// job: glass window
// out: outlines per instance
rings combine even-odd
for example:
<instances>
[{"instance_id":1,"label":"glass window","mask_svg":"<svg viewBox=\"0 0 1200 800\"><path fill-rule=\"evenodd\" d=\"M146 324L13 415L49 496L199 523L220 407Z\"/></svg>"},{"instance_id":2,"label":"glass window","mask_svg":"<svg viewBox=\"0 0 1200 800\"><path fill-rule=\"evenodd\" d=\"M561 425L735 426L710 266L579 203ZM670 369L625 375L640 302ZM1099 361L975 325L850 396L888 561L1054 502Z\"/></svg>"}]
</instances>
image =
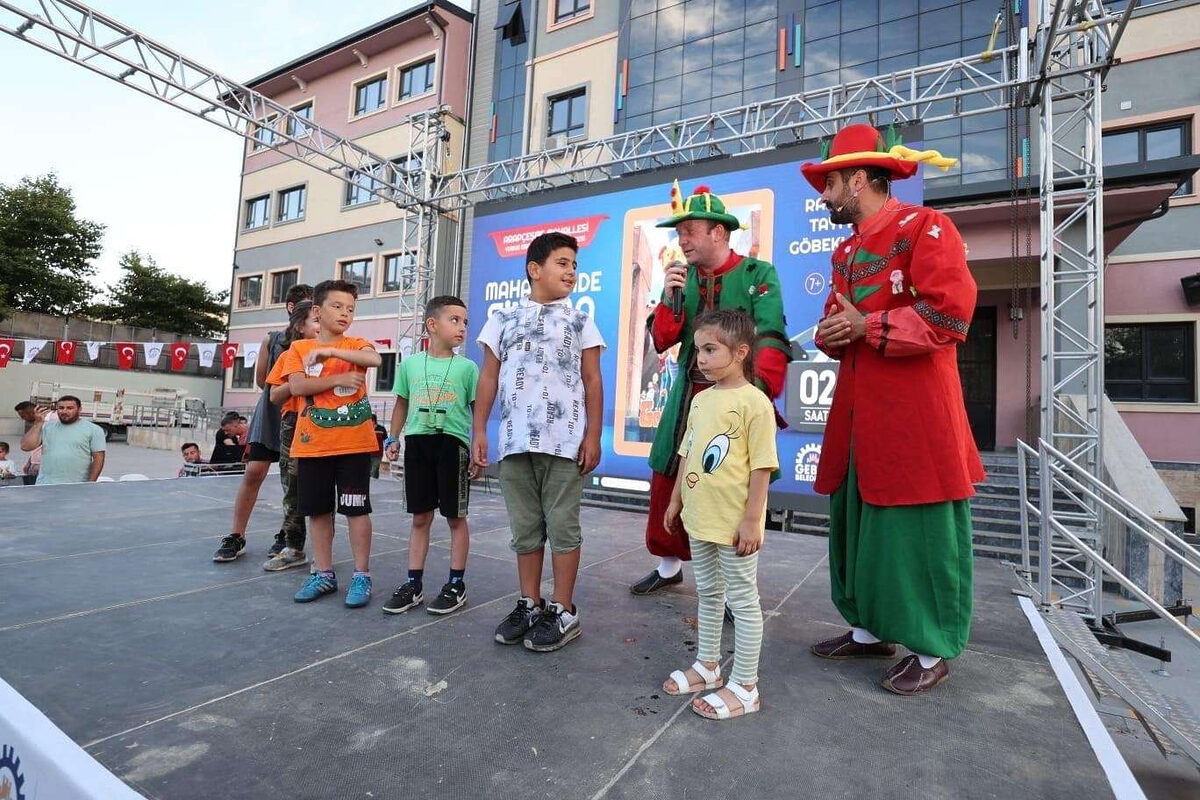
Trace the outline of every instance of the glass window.
<instances>
[{"instance_id":1,"label":"glass window","mask_svg":"<svg viewBox=\"0 0 1200 800\"><path fill-rule=\"evenodd\" d=\"M1146 131L1146 160L1152 160L1176 157L1182 155L1186 152L1183 141L1184 125L1174 125L1169 127Z\"/></svg>"},{"instance_id":2,"label":"glass window","mask_svg":"<svg viewBox=\"0 0 1200 800\"><path fill-rule=\"evenodd\" d=\"M851 0L842 3L841 14L841 29L842 33L875 25L879 22L879 0Z\"/></svg>"},{"instance_id":3,"label":"glass window","mask_svg":"<svg viewBox=\"0 0 1200 800\"><path fill-rule=\"evenodd\" d=\"M680 117L684 119L708 115L711 111L712 102L706 97L704 100L687 104L682 107Z\"/></svg>"},{"instance_id":4,"label":"glass window","mask_svg":"<svg viewBox=\"0 0 1200 800\"><path fill-rule=\"evenodd\" d=\"M658 15L654 14L638 20L630 25L629 36L629 54L630 58L646 55L654 52L656 37L656 23Z\"/></svg>"},{"instance_id":5,"label":"glass window","mask_svg":"<svg viewBox=\"0 0 1200 800\"><path fill-rule=\"evenodd\" d=\"M1190 126L1185 120L1164 125L1104 133L1102 143L1104 164L1110 166L1173 158L1190 152ZM1174 196L1190 195L1194 188L1190 178L1179 187Z\"/></svg>"},{"instance_id":6,"label":"glass window","mask_svg":"<svg viewBox=\"0 0 1200 800\"><path fill-rule=\"evenodd\" d=\"M775 53L778 47L777 36L777 30L773 22L767 22L748 26L745 30L745 47L744 51L745 57L767 52Z\"/></svg>"},{"instance_id":7,"label":"glass window","mask_svg":"<svg viewBox=\"0 0 1200 800\"><path fill-rule=\"evenodd\" d=\"M355 90L355 116L361 115L372 112L384 107L387 102L387 75L356 85Z\"/></svg>"},{"instance_id":8,"label":"glass window","mask_svg":"<svg viewBox=\"0 0 1200 800\"><path fill-rule=\"evenodd\" d=\"M723 64L714 68L712 74L711 96L715 97L741 92L743 80L743 64L739 61L733 63ZM721 109L728 108L728 105L717 105L716 108Z\"/></svg>"},{"instance_id":9,"label":"glass window","mask_svg":"<svg viewBox=\"0 0 1200 800\"><path fill-rule=\"evenodd\" d=\"M292 110L295 116L287 118L286 129L287 135L292 137L297 138L307 135L310 128L295 118L298 117L310 121L313 119L313 103L309 102Z\"/></svg>"},{"instance_id":10,"label":"glass window","mask_svg":"<svg viewBox=\"0 0 1200 800\"><path fill-rule=\"evenodd\" d=\"M360 295L369 293L372 279L372 258L342 262L340 266L340 279L357 285Z\"/></svg>"},{"instance_id":11,"label":"glass window","mask_svg":"<svg viewBox=\"0 0 1200 800\"><path fill-rule=\"evenodd\" d=\"M765 102L774 99L775 95L775 87L771 85L748 90L743 92L742 103L747 104L758 102Z\"/></svg>"},{"instance_id":12,"label":"glass window","mask_svg":"<svg viewBox=\"0 0 1200 800\"><path fill-rule=\"evenodd\" d=\"M990 37L997 11L997 4L991 0L970 0L962 4L961 38L966 41L978 37ZM1003 47L1004 40L1003 21L997 45Z\"/></svg>"},{"instance_id":13,"label":"glass window","mask_svg":"<svg viewBox=\"0 0 1200 800\"><path fill-rule=\"evenodd\" d=\"M744 28L746 7L744 0L716 0L714 19L714 32L723 32L729 30Z\"/></svg>"},{"instance_id":14,"label":"glass window","mask_svg":"<svg viewBox=\"0 0 1200 800\"><path fill-rule=\"evenodd\" d=\"M637 17L652 13L656 10L656 4L655 0L631 0L630 13L630 17Z\"/></svg>"},{"instance_id":15,"label":"glass window","mask_svg":"<svg viewBox=\"0 0 1200 800\"><path fill-rule=\"evenodd\" d=\"M384 260L384 272L382 286L383 292L412 291L415 286L415 274L416 262L414 254L406 252L386 256Z\"/></svg>"},{"instance_id":16,"label":"glass window","mask_svg":"<svg viewBox=\"0 0 1200 800\"><path fill-rule=\"evenodd\" d=\"M744 57L743 44L743 30L739 29L714 36L713 64L721 64L740 60Z\"/></svg>"},{"instance_id":17,"label":"glass window","mask_svg":"<svg viewBox=\"0 0 1200 800\"><path fill-rule=\"evenodd\" d=\"M645 85L630 89L624 103L624 111L627 116L634 116L649 113L653 110L653 86Z\"/></svg>"},{"instance_id":18,"label":"glass window","mask_svg":"<svg viewBox=\"0 0 1200 800\"><path fill-rule=\"evenodd\" d=\"M709 69L703 69L688 73L683 76L683 99L692 101L711 98L713 91L713 86L712 82L713 70ZM717 69L723 69L730 66L741 67L737 64L725 65ZM685 111L685 116L693 116L688 114Z\"/></svg>"},{"instance_id":19,"label":"glass window","mask_svg":"<svg viewBox=\"0 0 1200 800\"><path fill-rule=\"evenodd\" d=\"M557 0L555 7L555 23L562 22L585 15L591 10L591 0Z\"/></svg>"},{"instance_id":20,"label":"glass window","mask_svg":"<svg viewBox=\"0 0 1200 800\"><path fill-rule=\"evenodd\" d=\"M919 4L921 12L929 11L953 5L957 0L920 0Z\"/></svg>"},{"instance_id":21,"label":"glass window","mask_svg":"<svg viewBox=\"0 0 1200 800\"><path fill-rule=\"evenodd\" d=\"M655 111L652 118L652 125L662 125L678 121L681 117L681 109L677 106L661 108Z\"/></svg>"},{"instance_id":22,"label":"glass window","mask_svg":"<svg viewBox=\"0 0 1200 800\"><path fill-rule=\"evenodd\" d=\"M840 37L830 38L806 43L804 50L804 68L805 74L815 74L837 69L839 65Z\"/></svg>"},{"instance_id":23,"label":"glass window","mask_svg":"<svg viewBox=\"0 0 1200 800\"><path fill-rule=\"evenodd\" d=\"M680 103L682 95L682 78L678 76L664 80L655 81L654 88L655 124L660 124L658 111L669 107L676 106ZM687 98L693 100L700 98Z\"/></svg>"},{"instance_id":24,"label":"glass window","mask_svg":"<svg viewBox=\"0 0 1200 800\"><path fill-rule=\"evenodd\" d=\"M423 153L420 151L416 151L390 160L390 165L394 179L398 180L400 176L412 173L419 173L423 168Z\"/></svg>"},{"instance_id":25,"label":"glass window","mask_svg":"<svg viewBox=\"0 0 1200 800\"><path fill-rule=\"evenodd\" d=\"M886 25L881 25L874 29L878 31L878 51L881 58L889 57L917 51L918 47L918 19L914 16L896 20Z\"/></svg>"},{"instance_id":26,"label":"glass window","mask_svg":"<svg viewBox=\"0 0 1200 800\"><path fill-rule=\"evenodd\" d=\"M547 136L554 136L564 134L571 138L586 136L587 113L586 94L586 89L581 89L549 99L549 125L547 131Z\"/></svg>"},{"instance_id":27,"label":"glass window","mask_svg":"<svg viewBox=\"0 0 1200 800\"><path fill-rule=\"evenodd\" d=\"M264 227L269 223L269 208L270 200L269 195L264 195L259 197L248 199L245 203L246 210L245 217L245 226L246 230Z\"/></svg>"},{"instance_id":28,"label":"glass window","mask_svg":"<svg viewBox=\"0 0 1200 800\"><path fill-rule=\"evenodd\" d=\"M714 11L714 0L691 0L685 7L685 28L684 35L685 41L691 41L713 35Z\"/></svg>"},{"instance_id":29,"label":"glass window","mask_svg":"<svg viewBox=\"0 0 1200 800\"><path fill-rule=\"evenodd\" d=\"M870 27L841 34L841 63L842 67L876 61L878 57L878 33L876 28Z\"/></svg>"},{"instance_id":30,"label":"glass window","mask_svg":"<svg viewBox=\"0 0 1200 800\"><path fill-rule=\"evenodd\" d=\"M399 100L405 100L425 94L433 90L435 77L435 59L431 58L416 64L402 68L400 75L400 83Z\"/></svg>"},{"instance_id":31,"label":"glass window","mask_svg":"<svg viewBox=\"0 0 1200 800\"><path fill-rule=\"evenodd\" d=\"M743 89L749 89L774 85L776 76L776 65L775 56L770 53L748 58L744 61L743 78Z\"/></svg>"},{"instance_id":32,"label":"glass window","mask_svg":"<svg viewBox=\"0 0 1200 800\"><path fill-rule=\"evenodd\" d=\"M654 78L654 54L647 55L629 59L629 87L646 85L653 82Z\"/></svg>"},{"instance_id":33,"label":"glass window","mask_svg":"<svg viewBox=\"0 0 1200 800\"><path fill-rule=\"evenodd\" d=\"M918 5L917 0L887 0L880 4L880 21L884 22L898 19L916 14Z\"/></svg>"},{"instance_id":34,"label":"glass window","mask_svg":"<svg viewBox=\"0 0 1200 800\"><path fill-rule=\"evenodd\" d=\"M681 4L669 8L661 9L656 16L657 24L656 47L660 50L683 43L685 24L685 6Z\"/></svg>"},{"instance_id":35,"label":"glass window","mask_svg":"<svg viewBox=\"0 0 1200 800\"><path fill-rule=\"evenodd\" d=\"M658 52L655 56L655 79L660 80L682 74L683 55L685 48L681 46L676 46Z\"/></svg>"},{"instance_id":36,"label":"glass window","mask_svg":"<svg viewBox=\"0 0 1200 800\"><path fill-rule=\"evenodd\" d=\"M270 118L265 123L257 125L255 129L253 148L255 150L262 150L275 144L276 140L276 133L274 128L275 118Z\"/></svg>"},{"instance_id":37,"label":"glass window","mask_svg":"<svg viewBox=\"0 0 1200 800\"><path fill-rule=\"evenodd\" d=\"M743 99L741 91L738 92L716 97L712 100L712 107L714 111L720 111L738 107L743 105Z\"/></svg>"},{"instance_id":38,"label":"glass window","mask_svg":"<svg viewBox=\"0 0 1200 800\"><path fill-rule=\"evenodd\" d=\"M231 378L231 388L236 389L250 389L255 387L255 367L246 367L245 358L240 356L235 358Z\"/></svg>"},{"instance_id":39,"label":"glass window","mask_svg":"<svg viewBox=\"0 0 1200 800\"><path fill-rule=\"evenodd\" d=\"M376 369L375 392L390 392L394 385L397 360L397 353L391 352L381 352L381 365Z\"/></svg>"},{"instance_id":40,"label":"glass window","mask_svg":"<svg viewBox=\"0 0 1200 800\"><path fill-rule=\"evenodd\" d=\"M777 0L745 0L746 17L745 17L747 25L760 22L766 20L770 20L773 25L778 12L777 5Z\"/></svg>"},{"instance_id":41,"label":"glass window","mask_svg":"<svg viewBox=\"0 0 1200 800\"><path fill-rule=\"evenodd\" d=\"M1174 323L1117 324L1105 326L1105 390L1113 401L1161 402L1196 402L1195 322Z\"/></svg>"},{"instance_id":42,"label":"glass window","mask_svg":"<svg viewBox=\"0 0 1200 800\"><path fill-rule=\"evenodd\" d=\"M286 271L274 273L272 277L271 290L271 304L281 304L285 303L287 294L297 283L298 279L298 270L290 270Z\"/></svg>"},{"instance_id":43,"label":"glass window","mask_svg":"<svg viewBox=\"0 0 1200 800\"><path fill-rule=\"evenodd\" d=\"M261 275L257 275L240 278L238 284L238 308L253 308L261 305L263 279Z\"/></svg>"},{"instance_id":44,"label":"glass window","mask_svg":"<svg viewBox=\"0 0 1200 800\"><path fill-rule=\"evenodd\" d=\"M922 50L952 43L958 43L960 39L960 21L959 10L956 6L929 13L922 13L919 18L919 24L920 46ZM937 63L933 61L924 63Z\"/></svg>"},{"instance_id":45,"label":"glass window","mask_svg":"<svg viewBox=\"0 0 1200 800\"><path fill-rule=\"evenodd\" d=\"M377 198L373 192L378 186L372 174L363 172L349 172L350 182L346 183L344 192L343 205L349 207L360 205L372 202Z\"/></svg>"},{"instance_id":46,"label":"glass window","mask_svg":"<svg viewBox=\"0 0 1200 800\"><path fill-rule=\"evenodd\" d=\"M806 74L805 79L805 90L823 89L835 86L838 82L838 71L835 70L818 74Z\"/></svg>"},{"instance_id":47,"label":"glass window","mask_svg":"<svg viewBox=\"0 0 1200 800\"><path fill-rule=\"evenodd\" d=\"M806 13L804 21L805 27L805 38L810 41L840 34L840 1L822 6L818 9L813 9Z\"/></svg>"},{"instance_id":48,"label":"glass window","mask_svg":"<svg viewBox=\"0 0 1200 800\"><path fill-rule=\"evenodd\" d=\"M278 199L278 211L277 221L281 222L298 220L303 218L305 214L306 198L306 187L302 186L280 191Z\"/></svg>"}]
</instances>

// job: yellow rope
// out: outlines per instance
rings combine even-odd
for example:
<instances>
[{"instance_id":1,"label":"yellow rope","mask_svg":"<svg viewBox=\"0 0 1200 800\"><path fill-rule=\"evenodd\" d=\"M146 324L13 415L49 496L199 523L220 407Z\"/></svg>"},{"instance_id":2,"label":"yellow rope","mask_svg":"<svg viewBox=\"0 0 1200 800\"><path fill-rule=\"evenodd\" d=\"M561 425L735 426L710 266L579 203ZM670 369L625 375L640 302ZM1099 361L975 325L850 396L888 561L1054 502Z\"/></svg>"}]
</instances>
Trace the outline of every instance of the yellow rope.
<instances>
[{"instance_id":1,"label":"yellow rope","mask_svg":"<svg viewBox=\"0 0 1200 800\"><path fill-rule=\"evenodd\" d=\"M946 171L957 163L957 159L943 156L937 150L927 150L917 151L902 145L895 145L888 150L888 155L894 156L902 160L926 163Z\"/></svg>"}]
</instances>

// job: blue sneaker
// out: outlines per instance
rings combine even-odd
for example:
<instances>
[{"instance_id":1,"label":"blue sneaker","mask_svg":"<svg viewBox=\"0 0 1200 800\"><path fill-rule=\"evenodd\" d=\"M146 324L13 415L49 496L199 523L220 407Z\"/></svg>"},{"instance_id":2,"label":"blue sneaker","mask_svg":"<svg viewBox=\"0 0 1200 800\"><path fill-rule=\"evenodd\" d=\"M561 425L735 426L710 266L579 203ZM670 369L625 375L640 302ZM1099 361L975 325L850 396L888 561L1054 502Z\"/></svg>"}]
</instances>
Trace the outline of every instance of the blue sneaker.
<instances>
[{"instance_id":1,"label":"blue sneaker","mask_svg":"<svg viewBox=\"0 0 1200 800\"><path fill-rule=\"evenodd\" d=\"M372 584L370 576L359 574L355 574L352 579L350 586L345 597L345 607L356 608L365 606L369 603L371 596L371 588Z\"/></svg>"},{"instance_id":2,"label":"blue sneaker","mask_svg":"<svg viewBox=\"0 0 1200 800\"><path fill-rule=\"evenodd\" d=\"M310 602L330 593L336 592L338 587L336 576L327 577L317 573L311 573L304 584L294 597L295 602L301 603Z\"/></svg>"}]
</instances>

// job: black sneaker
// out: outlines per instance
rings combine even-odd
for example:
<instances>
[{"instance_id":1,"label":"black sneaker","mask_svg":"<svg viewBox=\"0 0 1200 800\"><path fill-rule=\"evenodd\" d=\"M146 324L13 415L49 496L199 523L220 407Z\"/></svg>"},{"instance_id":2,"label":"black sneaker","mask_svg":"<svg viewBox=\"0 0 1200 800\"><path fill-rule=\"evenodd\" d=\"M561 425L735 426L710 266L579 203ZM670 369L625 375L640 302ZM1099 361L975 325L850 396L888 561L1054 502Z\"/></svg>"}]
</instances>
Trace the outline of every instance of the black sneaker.
<instances>
[{"instance_id":1,"label":"black sneaker","mask_svg":"<svg viewBox=\"0 0 1200 800\"><path fill-rule=\"evenodd\" d=\"M243 536L236 534L230 534L222 539L220 546L215 553L213 557L213 562L227 562L234 561L245 552L246 542Z\"/></svg>"},{"instance_id":2,"label":"black sneaker","mask_svg":"<svg viewBox=\"0 0 1200 800\"><path fill-rule=\"evenodd\" d=\"M269 550L269 558L275 558L286 546L286 536L282 530L275 535L274 541Z\"/></svg>"},{"instance_id":3,"label":"black sneaker","mask_svg":"<svg viewBox=\"0 0 1200 800\"><path fill-rule=\"evenodd\" d=\"M403 613L421 604L423 600L423 593L416 583L409 581L399 586L393 593L390 599L384 603L382 609L384 613L393 614Z\"/></svg>"},{"instance_id":4,"label":"black sneaker","mask_svg":"<svg viewBox=\"0 0 1200 800\"><path fill-rule=\"evenodd\" d=\"M531 598L521 597L516 606L498 626L495 635L495 642L508 645L519 644L524 640L525 636L538 620L539 616L543 613L543 606L535 603Z\"/></svg>"},{"instance_id":5,"label":"black sneaker","mask_svg":"<svg viewBox=\"0 0 1200 800\"><path fill-rule=\"evenodd\" d=\"M437 615L443 615L451 613L465 604L466 600L466 587L465 582L449 582L444 585L439 594L427 607L427 613Z\"/></svg>"},{"instance_id":6,"label":"black sneaker","mask_svg":"<svg viewBox=\"0 0 1200 800\"><path fill-rule=\"evenodd\" d=\"M531 651L542 652L550 652L561 648L581 634L581 627L578 612L570 613L558 602L548 603L536 622L524 639L524 646Z\"/></svg>"}]
</instances>

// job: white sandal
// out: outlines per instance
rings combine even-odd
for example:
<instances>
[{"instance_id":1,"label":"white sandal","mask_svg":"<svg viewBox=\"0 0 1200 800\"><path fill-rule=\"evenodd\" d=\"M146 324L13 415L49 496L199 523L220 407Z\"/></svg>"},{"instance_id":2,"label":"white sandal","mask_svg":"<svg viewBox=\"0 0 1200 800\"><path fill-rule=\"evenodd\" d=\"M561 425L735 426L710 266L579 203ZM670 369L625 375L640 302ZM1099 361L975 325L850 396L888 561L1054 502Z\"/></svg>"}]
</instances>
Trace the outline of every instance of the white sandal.
<instances>
[{"instance_id":1,"label":"white sandal","mask_svg":"<svg viewBox=\"0 0 1200 800\"><path fill-rule=\"evenodd\" d=\"M702 662L696 661L691 667L705 683L699 686L694 686L688 679L685 672L681 670L674 670L667 680L674 681L676 689L672 690L664 686L664 690L668 695L678 696L686 694L692 694L702 691L717 689L722 686L719 664L715 670L709 670Z\"/></svg>"},{"instance_id":2,"label":"white sandal","mask_svg":"<svg viewBox=\"0 0 1200 800\"><path fill-rule=\"evenodd\" d=\"M716 720L725 720L758 712L761 706L757 687L749 691L736 682L730 681L725 686L739 701L742 705L739 709L731 710L720 696L715 693L703 696L702 700L712 706L715 712L711 712L698 708L693 702L691 706L693 711L704 718Z\"/></svg>"}]
</instances>

